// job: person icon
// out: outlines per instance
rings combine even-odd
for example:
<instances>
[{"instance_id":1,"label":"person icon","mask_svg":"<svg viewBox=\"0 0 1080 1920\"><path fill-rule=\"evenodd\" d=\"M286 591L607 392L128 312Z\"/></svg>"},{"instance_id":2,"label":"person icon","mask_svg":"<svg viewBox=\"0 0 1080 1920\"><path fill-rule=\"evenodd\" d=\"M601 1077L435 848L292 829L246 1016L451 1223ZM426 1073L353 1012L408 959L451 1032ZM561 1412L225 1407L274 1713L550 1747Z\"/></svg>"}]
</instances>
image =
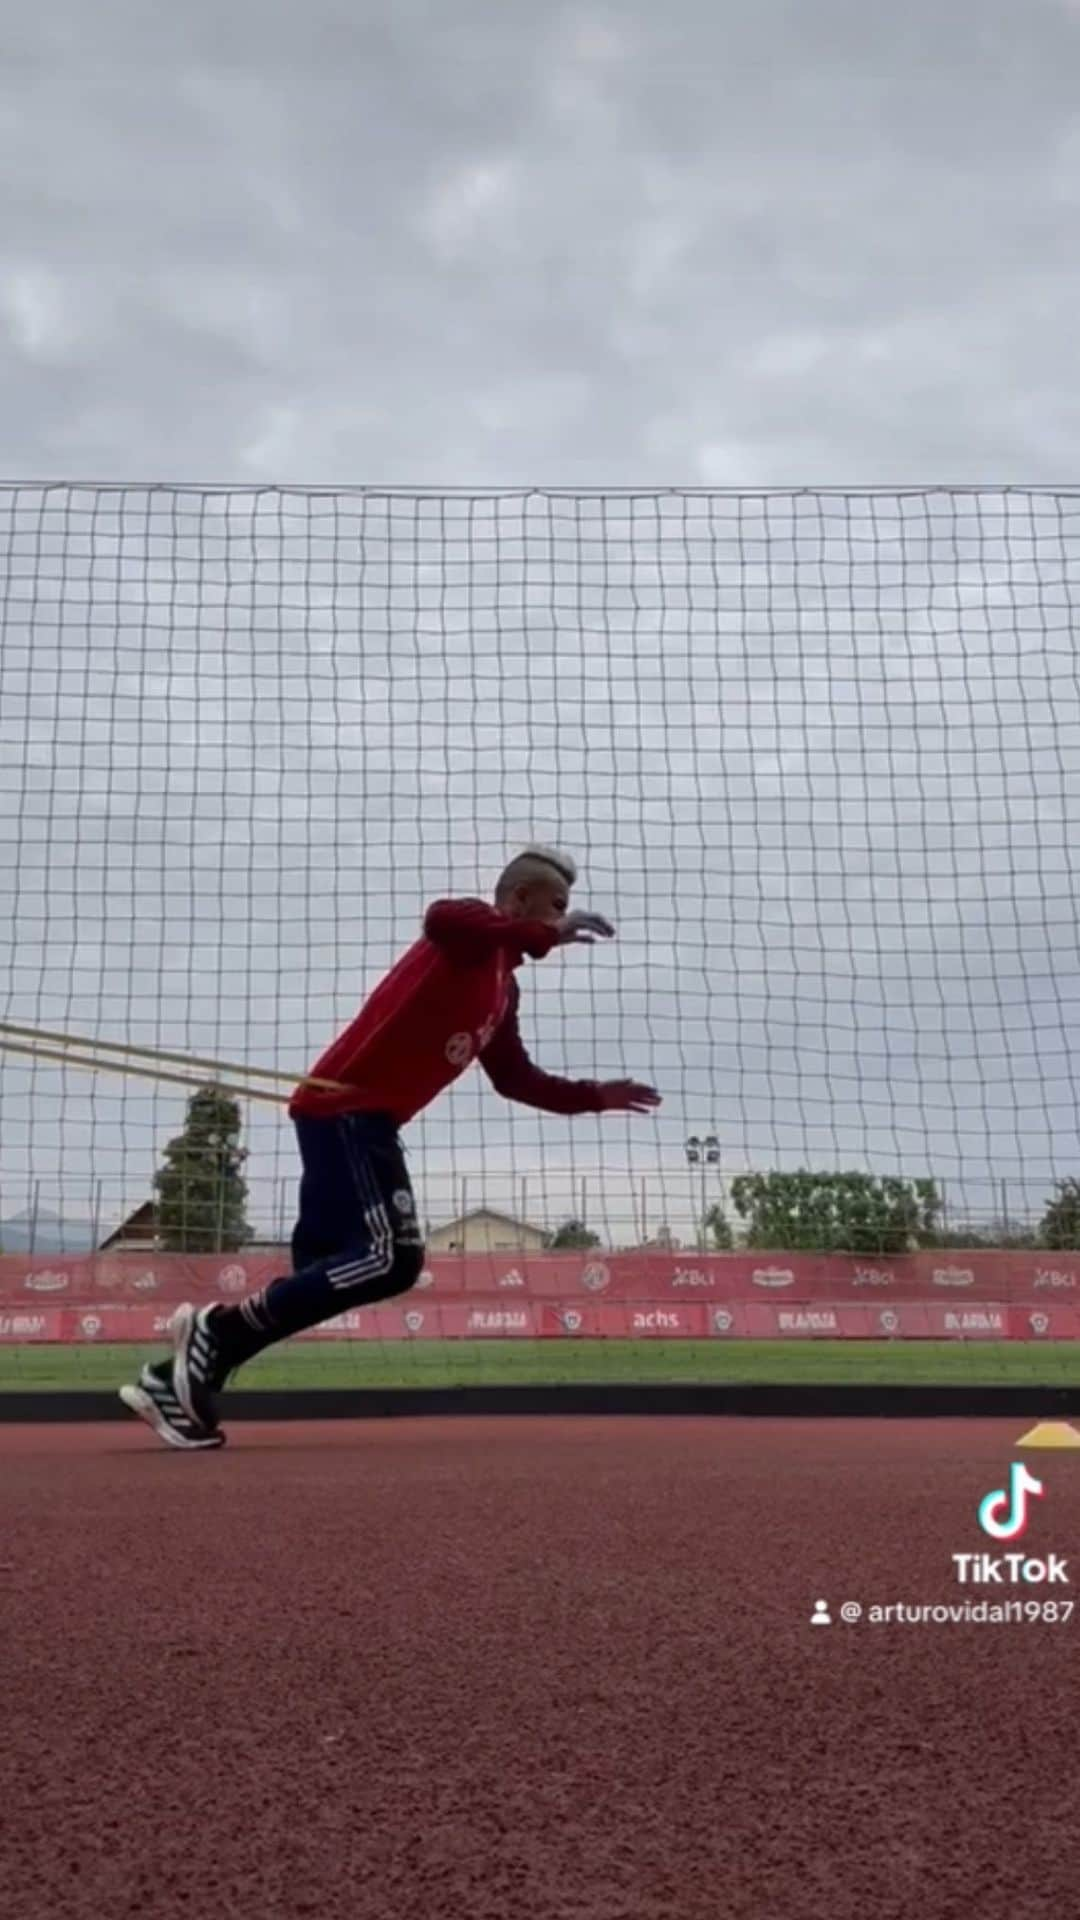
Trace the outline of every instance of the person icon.
<instances>
[{"instance_id":1,"label":"person icon","mask_svg":"<svg viewBox=\"0 0 1080 1920\"><path fill-rule=\"evenodd\" d=\"M813 1626L828 1626L832 1624L826 1601L822 1599L817 1599L814 1604L814 1610L809 1623Z\"/></svg>"}]
</instances>

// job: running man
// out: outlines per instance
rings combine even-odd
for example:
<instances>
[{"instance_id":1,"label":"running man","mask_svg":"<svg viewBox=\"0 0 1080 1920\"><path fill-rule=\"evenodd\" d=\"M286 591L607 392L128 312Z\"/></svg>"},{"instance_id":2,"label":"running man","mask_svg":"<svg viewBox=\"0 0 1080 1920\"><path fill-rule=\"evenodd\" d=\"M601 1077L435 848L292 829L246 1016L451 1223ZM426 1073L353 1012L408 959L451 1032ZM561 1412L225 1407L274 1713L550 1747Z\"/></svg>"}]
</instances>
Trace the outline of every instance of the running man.
<instances>
[{"instance_id":1,"label":"running man","mask_svg":"<svg viewBox=\"0 0 1080 1920\"><path fill-rule=\"evenodd\" d=\"M223 1445L217 1400L229 1376L266 1348L354 1308L402 1295L414 1286L424 1266L424 1247L399 1131L477 1059L502 1096L550 1113L649 1112L661 1105L656 1089L630 1080L574 1081L544 1073L530 1061L519 1034L517 970L526 956L540 961L555 948L613 937L614 928L598 914L567 911L577 871L571 856L535 844L509 862L497 885L493 907L478 899L438 901L426 913L422 935L394 965L349 1025L315 1063L311 1078L337 1081L340 1093L300 1083L289 1105L302 1159L298 1220L291 1245L292 1272L235 1305L182 1306L172 1320L173 1357L143 1368L137 1384L121 1387L120 1398L172 1447L201 1451Z\"/></svg>"}]
</instances>

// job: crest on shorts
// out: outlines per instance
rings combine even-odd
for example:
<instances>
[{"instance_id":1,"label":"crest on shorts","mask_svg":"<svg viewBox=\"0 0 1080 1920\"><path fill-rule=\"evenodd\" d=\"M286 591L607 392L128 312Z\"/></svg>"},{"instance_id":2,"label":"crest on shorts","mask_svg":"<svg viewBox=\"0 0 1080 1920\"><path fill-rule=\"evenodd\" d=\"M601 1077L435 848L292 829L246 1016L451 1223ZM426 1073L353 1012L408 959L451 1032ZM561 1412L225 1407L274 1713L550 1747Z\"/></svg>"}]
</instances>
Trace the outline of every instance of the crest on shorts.
<instances>
[{"instance_id":1,"label":"crest on shorts","mask_svg":"<svg viewBox=\"0 0 1080 1920\"><path fill-rule=\"evenodd\" d=\"M410 1218L414 1212L414 1201L411 1192L405 1188L394 1192L393 1197L393 1203L397 1213Z\"/></svg>"},{"instance_id":2,"label":"crest on shorts","mask_svg":"<svg viewBox=\"0 0 1080 1920\"><path fill-rule=\"evenodd\" d=\"M453 1035L446 1044L445 1057L449 1064L460 1068L468 1063L472 1055L473 1041L471 1033L460 1032Z\"/></svg>"}]
</instances>

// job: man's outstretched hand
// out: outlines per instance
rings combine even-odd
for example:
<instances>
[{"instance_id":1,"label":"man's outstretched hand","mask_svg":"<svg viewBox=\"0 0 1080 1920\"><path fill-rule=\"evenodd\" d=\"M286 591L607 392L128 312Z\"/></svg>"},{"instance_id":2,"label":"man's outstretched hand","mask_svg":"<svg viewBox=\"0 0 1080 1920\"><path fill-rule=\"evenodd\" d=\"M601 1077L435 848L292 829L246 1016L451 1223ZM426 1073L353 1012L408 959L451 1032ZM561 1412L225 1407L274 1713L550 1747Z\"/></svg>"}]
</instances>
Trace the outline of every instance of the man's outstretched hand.
<instances>
[{"instance_id":1,"label":"man's outstretched hand","mask_svg":"<svg viewBox=\"0 0 1080 1920\"><path fill-rule=\"evenodd\" d=\"M600 915L583 911L576 911L566 915L559 925L559 944L593 944L597 936L605 938L614 938L615 927Z\"/></svg>"},{"instance_id":2,"label":"man's outstretched hand","mask_svg":"<svg viewBox=\"0 0 1080 1920\"><path fill-rule=\"evenodd\" d=\"M629 1080L618 1080L600 1084L601 1111L645 1113L652 1112L662 1103L660 1094L652 1087ZM565 916L559 927L559 944L593 944L597 937L614 938L615 927L600 915L584 911L576 911Z\"/></svg>"},{"instance_id":3,"label":"man's outstretched hand","mask_svg":"<svg viewBox=\"0 0 1080 1920\"><path fill-rule=\"evenodd\" d=\"M622 1080L602 1083L599 1090L602 1103L601 1111L618 1112L652 1112L661 1104L662 1098L655 1088L628 1080Z\"/></svg>"}]
</instances>

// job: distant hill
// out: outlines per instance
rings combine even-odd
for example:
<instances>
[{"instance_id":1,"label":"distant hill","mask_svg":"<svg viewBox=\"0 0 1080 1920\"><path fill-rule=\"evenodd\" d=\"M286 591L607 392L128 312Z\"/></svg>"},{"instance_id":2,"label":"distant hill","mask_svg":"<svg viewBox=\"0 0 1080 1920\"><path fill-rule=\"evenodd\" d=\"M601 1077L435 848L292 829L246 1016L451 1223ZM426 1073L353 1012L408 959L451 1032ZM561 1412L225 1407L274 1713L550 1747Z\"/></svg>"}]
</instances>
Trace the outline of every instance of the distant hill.
<instances>
[{"instance_id":1,"label":"distant hill","mask_svg":"<svg viewBox=\"0 0 1080 1920\"><path fill-rule=\"evenodd\" d=\"M25 1213L0 1222L0 1254L22 1254L30 1252L32 1246L35 1255L84 1254L95 1250L95 1235L92 1223L81 1221L68 1221L40 1212L35 1220L30 1213Z\"/></svg>"}]
</instances>

